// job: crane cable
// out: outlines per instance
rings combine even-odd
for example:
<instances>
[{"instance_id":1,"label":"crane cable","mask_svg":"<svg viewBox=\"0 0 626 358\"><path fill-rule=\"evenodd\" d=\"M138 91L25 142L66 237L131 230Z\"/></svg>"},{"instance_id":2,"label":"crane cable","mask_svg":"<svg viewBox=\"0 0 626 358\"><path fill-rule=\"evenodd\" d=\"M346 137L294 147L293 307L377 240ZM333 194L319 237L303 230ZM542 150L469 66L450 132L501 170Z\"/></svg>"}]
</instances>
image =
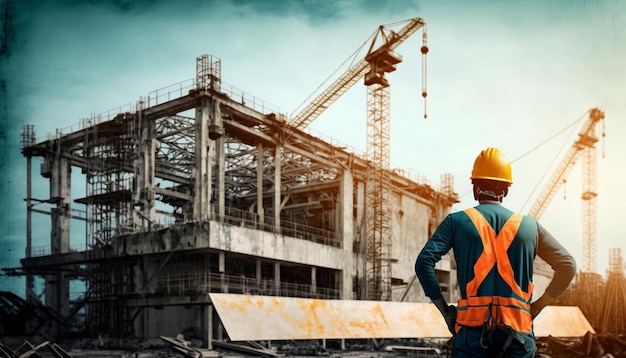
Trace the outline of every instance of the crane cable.
<instances>
[{"instance_id":1,"label":"crane cable","mask_svg":"<svg viewBox=\"0 0 626 358\"><path fill-rule=\"evenodd\" d=\"M579 118L558 132L534 147L514 159L510 162L511 164L525 157L538 149L547 143L560 135L568 129L579 123L589 112L589 110ZM552 163L548 167L544 173L541 180L537 183L535 187L522 207L522 210L534 192L535 192L541 181L545 176L549 168L551 167L558 157L560 153L568 142L566 141L561 148L557 154L553 159ZM458 196L463 197L468 194L473 192L470 190ZM603 131L602 136L605 137L604 128L604 122L603 124ZM571 138L572 134L571 133L567 139ZM604 149L603 151L603 158L604 156ZM604 141L603 144L604 147Z\"/></svg>"},{"instance_id":2,"label":"crane cable","mask_svg":"<svg viewBox=\"0 0 626 358\"><path fill-rule=\"evenodd\" d=\"M420 50L422 54L422 96L424 99L424 119L428 118L427 117L426 102L427 93L426 86L427 79L426 81L427 66L426 55L428 52L427 42L427 38L426 25L423 25L423 42L422 46Z\"/></svg>"},{"instance_id":3,"label":"crane cable","mask_svg":"<svg viewBox=\"0 0 626 358\"><path fill-rule=\"evenodd\" d=\"M291 120L299 110L309 103L309 100L315 95L321 92L321 89L334 78L339 71L347 66L348 69L352 68L362 52L364 48L366 48L367 43L372 41L372 40L377 34L379 30L377 29L374 33L367 38L351 55L347 58L325 79L308 97L304 99L302 103L295 108L289 116Z\"/></svg>"},{"instance_id":4,"label":"crane cable","mask_svg":"<svg viewBox=\"0 0 626 358\"><path fill-rule=\"evenodd\" d=\"M546 169L542 175L540 179L536 184L524 203L520 209L520 213L522 211L528 202L544 179L550 168L552 168L557 159L560 157L560 153L566 148L571 141L570 139L573 135L574 126L583 120L587 115L590 111L587 111L579 118L552 136L528 151L511 161L513 163L518 160L523 158L534 151L561 134L566 130L571 127L572 131L563 143L561 147L557 153L553 158L551 163Z\"/></svg>"}]
</instances>

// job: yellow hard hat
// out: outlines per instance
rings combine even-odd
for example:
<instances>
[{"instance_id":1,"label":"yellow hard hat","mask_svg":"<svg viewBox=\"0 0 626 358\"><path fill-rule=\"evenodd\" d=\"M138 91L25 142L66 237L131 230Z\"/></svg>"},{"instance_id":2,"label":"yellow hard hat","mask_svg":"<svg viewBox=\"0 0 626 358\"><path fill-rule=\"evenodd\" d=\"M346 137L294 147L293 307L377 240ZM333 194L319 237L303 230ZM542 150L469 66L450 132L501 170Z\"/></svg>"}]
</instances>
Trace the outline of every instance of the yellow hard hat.
<instances>
[{"instance_id":1,"label":"yellow hard hat","mask_svg":"<svg viewBox=\"0 0 626 358\"><path fill-rule=\"evenodd\" d=\"M512 172L510 163L503 153L497 148L490 147L483 150L477 157L475 161L470 179L486 179L504 182L512 184Z\"/></svg>"}]
</instances>

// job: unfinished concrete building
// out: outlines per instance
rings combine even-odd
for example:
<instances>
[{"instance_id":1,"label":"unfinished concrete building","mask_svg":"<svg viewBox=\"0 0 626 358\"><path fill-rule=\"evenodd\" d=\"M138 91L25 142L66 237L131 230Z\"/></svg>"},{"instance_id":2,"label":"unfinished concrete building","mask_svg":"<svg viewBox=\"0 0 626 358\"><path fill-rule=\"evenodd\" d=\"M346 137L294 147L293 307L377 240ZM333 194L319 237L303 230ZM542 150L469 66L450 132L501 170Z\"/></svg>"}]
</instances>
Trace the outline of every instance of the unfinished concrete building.
<instances>
[{"instance_id":1,"label":"unfinished concrete building","mask_svg":"<svg viewBox=\"0 0 626 358\"><path fill-rule=\"evenodd\" d=\"M443 174L438 189L400 169L381 172L388 179L389 211L376 228L367 221L372 204L366 193L371 182L372 162L362 155L286 124L285 116L259 99L221 83L221 60L205 55L197 58L196 78L154 92L137 102L136 108L86 118L68 133L58 132L42 142L36 140L33 126L25 126L22 135L22 152L28 161L26 255L18 272L27 277L27 300L41 300L55 314L46 331L60 335L70 332L129 337L149 337L173 335L191 328L204 338L214 327L209 292L333 299L427 302L419 285L414 283L413 260L432 232L458 200L451 175ZM33 214L49 214L51 221L49 250L33 246ZM454 268L448 257L437 266L447 299L456 301ZM33 198L32 187L49 180L49 198ZM84 293L72 300L68 290L73 280L84 285ZM84 242L70 242L70 229L85 230ZM85 186L85 197L72 197L72 186ZM32 174L33 158L42 158L39 176ZM390 241L377 241L380 226ZM43 280L43 288L38 293L33 280Z\"/></svg>"}]
</instances>

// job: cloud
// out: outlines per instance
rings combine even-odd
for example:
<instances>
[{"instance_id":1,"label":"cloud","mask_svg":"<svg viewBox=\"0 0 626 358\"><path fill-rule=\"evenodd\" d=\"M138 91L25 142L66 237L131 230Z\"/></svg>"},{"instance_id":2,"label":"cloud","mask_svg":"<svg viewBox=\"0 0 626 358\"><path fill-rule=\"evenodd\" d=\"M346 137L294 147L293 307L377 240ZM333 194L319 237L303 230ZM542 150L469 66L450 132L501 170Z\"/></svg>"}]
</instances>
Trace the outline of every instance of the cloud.
<instances>
[{"instance_id":1,"label":"cloud","mask_svg":"<svg viewBox=\"0 0 626 358\"><path fill-rule=\"evenodd\" d=\"M269 0L265 1L251 0L231 0L232 4L238 7L246 8L250 11L272 16L289 16L302 17L308 20L313 25L322 25L337 20L361 15L384 14L388 15L395 14L405 14L419 9L416 1L372 0L340 1L314 0Z\"/></svg>"}]
</instances>

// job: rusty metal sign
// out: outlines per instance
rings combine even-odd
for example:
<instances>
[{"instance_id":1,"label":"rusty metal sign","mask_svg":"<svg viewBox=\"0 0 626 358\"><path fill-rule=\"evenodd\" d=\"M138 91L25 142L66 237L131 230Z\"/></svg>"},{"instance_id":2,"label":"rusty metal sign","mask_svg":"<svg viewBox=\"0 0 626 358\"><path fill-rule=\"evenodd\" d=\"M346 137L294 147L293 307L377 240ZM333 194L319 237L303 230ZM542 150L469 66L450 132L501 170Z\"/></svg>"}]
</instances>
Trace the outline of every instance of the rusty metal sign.
<instances>
[{"instance_id":1,"label":"rusty metal sign","mask_svg":"<svg viewBox=\"0 0 626 358\"><path fill-rule=\"evenodd\" d=\"M583 337L587 332L594 333L596 332L577 306L546 306L534 320L534 332L536 337Z\"/></svg>"},{"instance_id":2,"label":"rusty metal sign","mask_svg":"<svg viewBox=\"0 0 626 358\"><path fill-rule=\"evenodd\" d=\"M210 298L231 340L235 341L254 340L277 340L363 338L404 338L427 337L451 337L438 309L430 303L413 303L345 300L329 300L211 293Z\"/></svg>"},{"instance_id":3,"label":"rusty metal sign","mask_svg":"<svg viewBox=\"0 0 626 358\"><path fill-rule=\"evenodd\" d=\"M229 336L232 341L323 339L392 338L446 338L451 336L439 312L433 304L377 301L329 300L282 297L211 293L210 298ZM550 335L554 337L578 337L593 329L577 307L558 307L545 307L535 321L535 335L538 337Z\"/></svg>"}]
</instances>

